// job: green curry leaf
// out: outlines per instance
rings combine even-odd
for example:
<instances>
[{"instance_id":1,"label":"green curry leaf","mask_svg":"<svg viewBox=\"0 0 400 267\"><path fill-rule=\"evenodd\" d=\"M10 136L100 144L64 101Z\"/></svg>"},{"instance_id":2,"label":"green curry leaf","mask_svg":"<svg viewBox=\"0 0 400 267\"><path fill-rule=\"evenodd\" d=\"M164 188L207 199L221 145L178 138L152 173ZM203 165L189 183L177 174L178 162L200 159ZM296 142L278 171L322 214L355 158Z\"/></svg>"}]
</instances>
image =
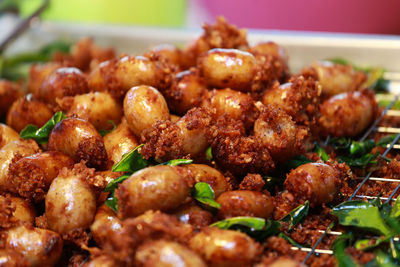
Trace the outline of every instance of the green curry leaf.
<instances>
[{"instance_id":1,"label":"green curry leaf","mask_svg":"<svg viewBox=\"0 0 400 267\"><path fill-rule=\"evenodd\" d=\"M199 182L194 185L192 192L192 197L201 203L212 208L218 209L222 206L217 202L215 200L215 196L214 192L212 188L208 183L203 182Z\"/></svg>"},{"instance_id":2,"label":"green curry leaf","mask_svg":"<svg viewBox=\"0 0 400 267\"><path fill-rule=\"evenodd\" d=\"M45 123L41 128L37 128L36 126L30 124L23 129L20 134L20 137L24 139L32 139L36 140L39 144L44 144L48 142L48 139L51 132L56 125L64 119L66 118L66 116L62 111L55 113L50 120Z\"/></svg>"},{"instance_id":3,"label":"green curry leaf","mask_svg":"<svg viewBox=\"0 0 400 267\"><path fill-rule=\"evenodd\" d=\"M378 234L387 236L392 233L391 229L388 227L382 218L379 210L377 207L370 203L363 201L353 200L355 201L348 201L340 204L332 209L331 213L338 217L339 223L346 226L351 226L359 228Z\"/></svg>"}]
</instances>

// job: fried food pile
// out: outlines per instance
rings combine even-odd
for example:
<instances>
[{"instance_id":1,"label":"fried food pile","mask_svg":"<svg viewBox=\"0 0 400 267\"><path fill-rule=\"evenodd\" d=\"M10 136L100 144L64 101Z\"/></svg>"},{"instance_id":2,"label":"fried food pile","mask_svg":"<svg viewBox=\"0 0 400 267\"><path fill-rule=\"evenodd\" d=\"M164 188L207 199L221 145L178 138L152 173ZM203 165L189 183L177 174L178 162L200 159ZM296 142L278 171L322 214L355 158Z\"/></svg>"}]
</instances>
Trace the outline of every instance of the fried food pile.
<instances>
[{"instance_id":1,"label":"fried food pile","mask_svg":"<svg viewBox=\"0 0 400 267\"><path fill-rule=\"evenodd\" d=\"M322 160L314 150L315 143L328 137L359 137L377 117L378 109L373 92L362 86L367 76L353 67L318 61L296 73L291 73L288 66L288 56L284 48L271 41L250 45L246 39L246 31L229 24L219 17L214 25L205 24L203 34L183 49L170 45L160 45L141 55L123 55L116 57L113 49L97 47L90 38L79 41L68 54L54 54L52 62L32 65L26 84L0 80L0 114L7 123L0 126L0 256L3 266L300 266L308 252L293 249L289 240L275 234L257 239L237 229L220 229L212 223L239 216L257 217L266 220L280 220L298 206L307 203L310 208L308 216L293 229L284 221L278 230L299 244L312 246L334 217L329 213L331 205L340 203L357 185L354 172L344 163L338 163L334 150L328 150L330 160ZM64 114L40 139L19 137L33 124L38 130L54 118L54 114ZM116 168L134 148L146 166L129 171ZM213 194L215 207L200 202L193 194L198 183L208 184ZM321 254L312 256L307 262L310 266L336 266L333 255ZM383 162L380 172L390 178L399 176L397 159L389 163ZM287 162L299 155L308 158L310 162L294 168L287 168ZM389 193L391 188L366 182L364 191ZM359 263L366 263L372 256L366 252L353 252ZM335 236L324 240L318 248L329 248ZM177 159L188 160L186 164L163 164ZM111 195L117 203L114 207L106 203ZM104 190L115 182L114 192ZM277 184L271 184L269 177L273 177Z\"/></svg>"}]
</instances>

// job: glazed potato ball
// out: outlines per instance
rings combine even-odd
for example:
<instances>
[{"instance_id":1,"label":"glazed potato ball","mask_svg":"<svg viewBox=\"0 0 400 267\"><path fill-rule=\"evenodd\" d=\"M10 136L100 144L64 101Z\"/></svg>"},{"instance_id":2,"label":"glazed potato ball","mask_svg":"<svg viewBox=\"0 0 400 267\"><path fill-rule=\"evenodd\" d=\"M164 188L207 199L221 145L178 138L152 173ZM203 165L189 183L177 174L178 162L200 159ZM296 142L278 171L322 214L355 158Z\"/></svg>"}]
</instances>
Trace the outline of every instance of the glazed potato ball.
<instances>
[{"instance_id":1,"label":"glazed potato ball","mask_svg":"<svg viewBox=\"0 0 400 267\"><path fill-rule=\"evenodd\" d=\"M84 75L79 69L70 67L72 68L60 68L50 74L46 78L43 82L39 90L38 94L38 98L49 104L55 105L57 97L60 99L66 96L76 96L74 95L89 93L88 85L86 79Z\"/></svg>"},{"instance_id":2,"label":"glazed potato ball","mask_svg":"<svg viewBox=\"0 0 400 267\"><path fill-rule=\"evenodd\" d=\"M36 142L32 140L28 140L18 139L18 140L10 142L1 148L0 153L0 191L8 191L13 192L14 190L13 186L10 183L8 179L9 168L11 163L19 158L20 158L38 153L40 151L39 147Z\"/></svg>"},{"instance_id":3,"label":"glazed potato ball","mask_svg":"<svg viewBox=\"0 0 400 267\"><path fill-rule=\"evenodd\" d=\"M18 132L21 132L27 125L31 124L36 126L39 128L43 126L53 115L53 111L44 103L38 100L34 99L31 95L29 95L20 98L13 103L8 112L6 120L7 125L11 127Z\"/></svg>"},{"instance_id":4,"label":"glazed potato ball","mask_svg":"<svg viewBox=\"0 0 400 267\"><path fill-rule=\"evenodd\" d=\"M304 73L314 72L317 79L321 83L322 91L323 95L327 96L331 96L347 92L355 91L361 89L362 85L367 78L366 74L360 71L355 70L351 65L334 64L334 63L327 61L321 61L319 62L314 62L311 67L311 68L303 70L303 74Z\"/></svg>"},{"instance_id":5,"label":"glazed potato ball","mask_svg":"<svg viewBox=\"0 0 400 267\"><path fill-rule=\"evenodd\" d=\"M27 83L27 92L33 94L33 96L37 97L39 96L39 92L43 82L49 75L58 69L62 68L62 64L58 62L48 62L46 63L40 63L34 64L31 66Z\"/></svg>"},{"instance_id":6,"label":"glazed potato ball","mask_svg":"<svg viewBox=\"0 0 400 267\"><path fill-rule=\"evenodd\" d=\"M58 151L72 158L75 162L79 162L85 159L87 166L102 169L107 167L108 158L103 139L97 130L87 121L77 118L67 118L58 123L53 129L50 134L48 144L49 150L53 150Z\"/></svg>"},{"instance_id":7,"label":"glazed potato ball","mask_svg":"<svg viewBox=\"0 0 400 267\"><path fill-rule=\"evenodd\" d=\"M112 124L108 121L112 121L116 126L120 123L122 116L122 108L118 102L108 93L102 92L95 92L86 94L78 95L71 97L64 97L59 103L62 110L66 112L68 117L76 117L80 118L89 122L98 130L108 130L112 128Z\"/></svg>"},{"instance_id":8,"label":"glazed potato ball","mask_svg":"<svg viewBox=\"0 0 400 267\"><path fill-rule=\"evenodd\" d=\"M90 227L94 239L99 246L102 246L110 233L117 233L121 230L122 226L122 222L118 218L114 211L109 207L104 204L97 209L92 225Z\"/></svg>"},{"instance_id":9,"label":"glazed potato ball","mask_svg":"<svg viewBox=\"0 0 400 267\"><path fill-rule=\"evenodd\" d=\"M232 191L228 191L221 194L216 200L216 201L222 205L218 212L218 216L222 219L239 216L248 216L255 217L268 218L272 213L274 206L271 197L267 195L260 192L253 191L247 190L236 190Z\"/></svg>"},{"instance_id":10,"label":"glazed potato ball","mask_svg":"<svg viewBox=\"0 0 400 267\"><path fill-rule=\"evenodd\" d=\"M125 96L123 108L125 117L131 130L136 136L140 136L143 130L149 128L159 120L167 120L170 116L167 104L164 98L158 90L153 87L144 85L142 86L138 86L131 88Z\"/></svg>"},{"instance_id":11,"label":"glazed potato ball","mask_svg":"<svg viewBox=\"0 0 400 267\"><path fill-rule=\"evenodd\" d=\"M87 177L92 175L88 169L82 164L78 164L71 170L63 169L59 175L55 178L51 184L45 199L45 215L49 228L54 231L61 234L65 234L72 230L80 228L84 229L89 228L93 221L96 211L96 196L95 192L86 181Z\"/></svg>"},{"instance_id":12,"label":"glazed potato ball","mask_svg":"<svg viewBox=\"0 0 400 267\"><path fill-rule=\"evenodd\" d=\"M5 124L1 123L0 124L0 149L5 145L10 142L15 141L19 139L19 134L13 129Z\"/></svg>"},{"instance_id":13,"label":"glazed potato ball","mask_svg":"<svg viewBox=\"0 0 400 267\"><path fill-rule=\"evenodd\" d=\"M205 267L207 266L200 256L195 253L186 247L175 242L160 240L155 241L151 241L147 242L138 248L135 257L135 262L137 266L156 266L163 267L176 266L178 265L184 267Z\"/></svg>"},{"instance_id":14,"label":"glazed potato ball","mask_svg":"<svg viewBox=\"0 0 400 267\"><path fill-rule=\"evenodd\" d=\"M203 99L202 106L205 107L210 108L215 110L217 116L227 115L234 119L243 121L247 127L250 127L254 121L254 115L257 113L254 105L254 101L251 96L241 92L227 88L225 89L217 90L213 90L209 92L207 96Z\"/></svg>"},{"instance_id":15,"label":"glazed potato ball","mask_svg":"<svg viewBox=\"0 0 400 267\"><path fill-rule=\"evenodd\" d=\"M125 118L123 118L121 123L116 127L116 129L104 136L104 143L107 153L109 160L109 167L111 167L115 164L119 162L124 154L129 152L140 144L137 138L133 135L128 126L127 122Z\"/></svg>"},{"instance_id":16,"label":"glazed potato ball","mask_svg":"<svg viewBox=\"0 0 400 267\"><path fill-rule=\"evenodd\" d=\"M4 117L13 103L15 101L20 97L22 96L22 89L20 84L14 83L10 81L0 79L0 117Z\"/></svg>"},{"instance_id":17,"label":"glazed potato ball","mask_svg":"<svg viewBox=\"0 0 400 267\"><path fill-rule=\"evenodd\" d=\"M212 49L200 56L197 64L201 74L209 86L219 88L230 88L242 91L250 91L252 82L257 70L255 57L250 53L234 49L227 49L215 48L217 49Z\"/></svg>"},{"instance_id":18,"label":"glazed potato ball","mask_svg":"<svg viewBox=\"0 0 400 267\"><path fill-rule=\"evenodd\" d=\"M205 228L190 239L189 244L190 248L201 255L207 261L210 266L251 266L252 263L255 257L260 254L260 246L251 238L245 234L240 232L229 230L222 230L214 227L212 228Z\"/></svg>"},{"instance_id":19,"label":"glazed potato ball","mask_svg":"<svg viewBox=\"0 0 400 267\"><path fill-rule=\"evenodd\" d=\"M46 151L25 157L11 164L9 168L9 176L8 178L15 191L22 197L38 202L44 199L47 191L50 185L54 179L64 167L70 168L74 165L74 161L69 157L58 151Z\"/></svg>"},{"instance_id":20,"label":"glazed potato ball","mask_svg":"<svg viewBox=\"0 0 400 267\"><path fill-rule=\"evenodd\" d=\"M184 71L175 74L170 88L165 90L164 96L165 96L168 103L168 106L172 112L180 115L184 115L187 111L194 107L200 106L203 96L207 91L206 85L202 77L200 77L197 70L192 69Z\"/></svg>"},{"instance_id":21,"label":"glazed potato ball","mask_svg":"<svg viewBox=\"0 0 400 267\"><path fill-rule=\"evenodd\" d=\"M321 107L321 116L319 120L321 128L321 133L326 136L328 135L340 137L354 137L360 134L372 123L376 116L377 112L377 104L375 100L373 92L366 90L361 91L348 92L333 96L324 102Z\"/></svg>"},{"instance_id":22,"label":"glazed potato ball","mask_svg":"<svg viewBox=\"0 0 400 267\"><path fill-rule=\"evenodd\" d=\"M145 85L152 86L159 88L163 86L164 75L164 65L156 60L152 59L142 56L126 56L118 60L115 66L113 77L114 80L118 83L120 88L125 92L126 92L133 87L141 85Z\"/></svg>"},{"instance_id":23,"label":"glazed potato ball","mask_svg":"<svg viewBox=\"0 0 400 267\"><path fill-rule=\"evenodd\" d=\"M10 249L18 253L22 254L29 264L29 266L55 266L60 258L63 246L63 241L60 235L52 231L23 225L8 229L5 231L6 237L4 244L6 249Z\"/></svg>"},{"instance_id":24,"label":"glazed potato ball","mask_svg":"<svg viewBox=\"0 0 400 267\"><path fill-rule=\"evenodd\" d=\"M156 210L167 211L178 207L186 198L190 196L191 181L188 179L183 170L178 167L164 166L158 166L148 167L132 174L130 178L122 182L118 188L115 194L118 200L119 209L118 214L120 218L125 218L134 217L143 213L148 210Z\"/></svg>"},{"instance_id":25,"label":"glazed potato ball","mask_svg":"<svg viewBox=\"0 0 400 267\"><path fill-rule=\"evenodd\" d=\"M319 205L333 201L337 197L338 191L338 186L340 183L340 179L339 172L333 167L324 163L307 163L296 168L289 173L284 183L289 192L290 192L299 200L309 200L311 205Z\"/></svg>"}]
</instances>

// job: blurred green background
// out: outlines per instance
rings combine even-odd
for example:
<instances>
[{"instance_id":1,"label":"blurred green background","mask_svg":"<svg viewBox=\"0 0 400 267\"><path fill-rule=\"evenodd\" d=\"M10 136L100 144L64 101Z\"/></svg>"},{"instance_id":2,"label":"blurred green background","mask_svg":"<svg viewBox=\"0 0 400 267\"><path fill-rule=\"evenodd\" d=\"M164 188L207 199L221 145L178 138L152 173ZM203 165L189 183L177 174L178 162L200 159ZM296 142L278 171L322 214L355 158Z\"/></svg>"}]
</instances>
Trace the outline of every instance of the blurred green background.
<instances>
[{"instance_id":1,"label":"blurred green background","mask_svg":"<svg viewBox=\"0 0 400 267\"><path fill-rule=\"evenodd\" d=\"M172 27L184 26L185 20L186 0L51 0L48 8L43 13L41 18L45 20L60 21L88 22L99 23L133 24L142 25L154 25ZM3 0L17 7L23 16L28 16L43 3L43 0Z\"/></svg>"}]
</instances>

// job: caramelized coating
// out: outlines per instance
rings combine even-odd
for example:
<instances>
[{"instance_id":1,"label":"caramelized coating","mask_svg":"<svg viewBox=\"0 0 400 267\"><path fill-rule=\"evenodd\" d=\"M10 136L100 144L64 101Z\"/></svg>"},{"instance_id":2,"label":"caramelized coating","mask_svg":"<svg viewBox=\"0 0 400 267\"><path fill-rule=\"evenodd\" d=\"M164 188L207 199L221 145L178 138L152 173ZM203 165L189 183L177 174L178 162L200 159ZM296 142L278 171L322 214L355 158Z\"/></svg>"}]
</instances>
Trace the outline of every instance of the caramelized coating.
<instances>
[{"instance_id":1,"label":"caramelized coating","mask_svg":"<svg viewBox=\"0 0 400 267\"><path fill-rule=\"evenodd\" d=\"M94 127L88 122L78 118L67 118L58 123L53 129L50 135L48 145L50 150L54 150L59 151L72 158L76 162L80 162L82 159L86 161L87 166L102 169L106 168L108 159L103 139Z\"/></svg>"},{"instance_id":2,"label":"caramelized coating","mask_svg":"<svg viewBox=\"0 0 400 267\"><path fill-rule=\"evenodd\" d=\"M362 85L366 80L367 78L366 74L360 71L354 70L353 66L349 65L335 64L331 62L327 61L322 61L318 62L314 62L311 67L303 69L303 75L313 76L320 82L322 89L323 95L328 97L346 92L349 92L361 89Z\"/></svg>"},{"instance_id":3,"label":"caramelized coating","mask_svg":"<svg viewBox=\"0 0 400 267\"><path fill-rule=\"evenodd\" d=\"M261 107L262 110L260 115L254 125L254 135L259 138L263 145L267 147L274 161L283 162L304 151L304 140L307 136L308 132L306 128L297 126L289 115L279 107L270 105L266 107Z\"/></svg>"},{"instance_id":4,"label":"caramelized coating","mask_svg":"<svg viewBox=\"0 0 400 267\"><path fill-rule=\"evenodd\" d=\"M172 72L171 66L159 60L160 59L156 56L149 58L141 56L125 56L118 61L115 65L113 75L113 79L117 84L119 88L123 93L121 95L126 92L133 87L141 85L145 85L152 86L156 88L165 88L169 85L171 77L169 77Z\"/></svg>"},{"instance_id":5,"label":"caramelized coating","mask_svg":"<svg viewBox=\"0 0 400 267\"><path fill-rule=\"evenodd\" d=\"M15 141L19 139L19 134L13 129L5 124L1 123L0 124L0 149L5 145L10 142Z\"/></svg>"},{"instance_id":6,"label":"caramelized coating","mask_svg":"<svg viewBox=\"0 0 400 267\"><path fill-rule=\"evenodd\" d=\"M362 133L374 120L377 114L377 104L374 97L374 93L368 90L362 90L364 91L348 92L333 96L324 102L321 107L321 117L319 121L321 128L321 133L324 135L329 135L341 137L345 136L350 137L354 137Z\"/></svg>"},{"instance_id":7,"label":"caramelized coating","mask_svg":"<svg viewBox=\"0 0 400 267\"><path fill-rule=\"evenodd\" d=\"M49 75L58 69L62 67L62 64L57 62L47 62L49 63L34 64L31 66L27 83L27 92L33 94L33 96L37 97L39 96L39 92L43 82Z\"/></svg>"},{"instance_id":8,"label":"caramelized coating","mask_svg":"<svg viewBox=\"0 0 400 267\"><path fill-rule=\"evenodd\" d=\"M248 216L255 217L268 218L272 213L274 206L271 197L267 195L260 192L245 190L236 190L232 191L228 191L221 194L216 200L217 202L221 204L221 208L218 212L218 217L222 219L239 216Z\"/></svg>"},{"instance_id":9,"label":"caramelized coating","mask_svg":"<svg viewBox=\"0 0 400 267\"><path fill-rule=\"evenodd\" d=\"M190 164L186 165L182 165L181 168L186 170L187 174L194 179L195 182L204 182L209 184L212 188L216 197L217 197L222 193L229 190L230 188L229 184L228 184L227 180L221 172L214 168L207 165L201 164Z\"/></svg>"},{"instance_id":10,"label":"caramelized coating","mask_svg":"<svg viewBox=\"0 0 400 267\"><path fill-rule=\"evenodd\" d=\"M137 248L146 241L159 240L159 239L176 241L185 244L191 235L192 235L193 229L190 225L181 223L173 216L161 213L160 211L149 211L137 217L124 220L122 230L117 234L108 236L107 242L103 250L122 266L134 266L135 256Z\"/></svg>"},{"instance_id":11,"label":"caramelized coating","mask_svg":"<svg viewBox=\"0 0 400 267\"><path fill-rule=\"evenodd\" d=\"M211 25L206 23L203 24L203 28L204 32L199 38L195 40L190 44L187 47L183 52L183 56L184 64L187 68L195 65L197 59L202 53L207 51L213 48L227 48L244 49L248 47L248 44L246 38L246 29L239 29L235 26L230 24L221 16L218 16L215 24Z\"/></svg>"},{"instance_id":12,"label":"caramelized coating","mask_svg":"<svg viewBox=\"0 0 400 267\"><path fill-rule=\"evenodd\" d=\"M115 58L115 52L113 48L101 48L96 46L91 38L81 38L71 49L70 57L66 60L69 64L78 68L83 71L88 70L92 61L102 62L108 60Z\"/></svg>"},{"instance_id":13,"label":"caramelized coating","mask_svg":"<svg viewBox=\"0 0 400 267\"><path fill-rule=\"evenodd\" d=\"M167 44L160 44L150 49L150 52L149 52L143 55L146 57L150 57L154 55L158 57L162 60L164 60L172 64L179 66L181 66L183 61L182 56L182 52L180 49L173 45Z\"/></svg>"},{"instance_id":14,"label":"caramelized coating","mask_svg":"<svg viewBox=\"0 0 400 267\"><path fill-rule=\"evenodd\" d=\"M174 123L170 121L159 121L152 127L143 132L141 139L145 145L141 152L146 158L153 157L157 160L165 161L172 159L188 157L193 158L204 158L206 150L208 146L207 135L208 127L210 126L212 118L208 110L200 108L194 108L187 112L187 114Z\"/></svg>"},{"instance_id":15,"label":"caramelized coating","mask_svg":"<svg viewBox=\"0 0 400 267\"><path fill-rule=\"evenodd\" d=\"M53 180L57 177L61 169L65 167L70 168L74 165L74 161L69 157L57 151L48 151L28 156L12 163L9 168L8 180L15 190L12 190L16 192L22 197L33 200L36 202L43 200L48 189Z\"/></svg>"},{"instance_id":16,"label":"caramelized coating","mask_svg":"<svg viewBox=\"0 0 400 267\"><path fill-rule=\"evenodd\" d=\"M249 173L267 173L275 167L268 150L256 136L244 136L244 129L240 122L223 117L214 124L210 129L208 138L211 140L212 153L217 165L222 168L231 172L232 174L240 176Z\"/></svg>"},{"instance_id":17,"label":"caramelized coating","mask_svg":"<svg viewBox=\"0 0 400 267\"><path fill-rule=\"evenodd\" d=\"M204 81L202 77L200 77L198 71L192 67L192 69L180 72L174 75L170 89L168 87L163 94L167 100L168 106L172 112L180 115L184 115L188 110L195 107L199 107L201 103L203 95L207 92L207 88Z\"/></svg>"},{"instance_id":18,"label":"caramelized coating","mask_svg":"<svg viewBox=\"0 0 400 267\"><path fill-rule=\"evenodd\" d=\"M1 80L0 78L0 117L4 117L15 100L16 101L22 94L22 89L20 85L7 80Z\"/></svg>"},{"instance_id":19,"label":"caramelized coating","mask_svg":"<svg viewBox=\"0 0 400 267\"><path fill-rule=\"evenodd\" d=\"M288 61L288 55L286 49L283 47L274 42L270 41L268 42L261 42L249 48L249 52L253 54L270 55L271 55L279 59L286 67L287 69Z\"/></svg>"},{"instance_id":20,"label":"caramelized coating","mask_svg":"<svg viewBox=\"0 0 400 267\"><path fill-rule=\"evenodd\" d=\"M205 267L207 266L200 256L195 253L186 247L176 242L161 240L156 241L150 241L145 243L138 248L135 257L135 266L144 266L149 267L153 266L166 267L174 266L189 267Z\"/></svg>"},{"instance_id":21,"label":"caramelized coating","mask_svg":"<svg viewBox=\"0 0 400 267\"><path fill-rule=\"evenodd\" d=\"M45 124L53 115L53 111L44 103L38 100L34 99L31 95L29 95L20 98L13 103L8 112L6 121L8 125L18 132L20 132L29 124L33 124L39 128Z\"/></svg>"},{"instance_id":22,"label":"caramelized coating","mask_svg":"<svg viewBox=\"0 0 400 267\"><path fill-rule=\"evenodd\" d=\"M245 234L236 231L228 230L223 230L216 228L206 228L189 240L189 246L190 248L201 255L207 262L211 266L250 266L257 255L261 254L260 245Z\"/></svg>"},{"instance_id":23,"label":"caramelized coating","mask_svg":"<svg viewBox=\"0 0 400 267\"><path fill-rule=\"evenodd\" d=\"M112 124L108 121L111 121L117 125L120 123L122 116L122 108L120 104L108 93L102 92L95 92L93 93L84 94L71 97L64 97L59 103L62 110L66 112L68 116L72 117L76 117L80 118L89 122L98 130L108 130L112 128Z\"/></svg>"},{"instance_id":24,"label":"caramelized coating","mask_svg":"<svg viewBox=\"0 0 400 267\"><path fill-rule=\"evenodd\" d=\"M3 201L9 200L11 205L14 210L12 214L12 215L17 221L21 222L25 222L31 225L33 225L35 220L36 214L35 208L33 206L30 202L21 198L12 196L1 196L0 194L0 199Z\"/></svg>"},{"instance_id":25,"label":"caramelized coating","mask_svg":"<svg viewBox=\"0 0 400 267\"><path fill-rule=\"evenodd\" d=\"M309 200L312 206L319 205L333 201L337 196L342 181L341 180L342 176L339 170L331 166L324 163L307 163L296 168L289 173L284 183L289 192L293 194L298 201L302 201Z\"/></svg>"},{"instance_id":26,"label":"caramelized coating","mask_svg":"<svg viewBox=\"0 0 400 267\"><path fill-rule=\"evenodd\" d=\"M184 170L178 167L165 166L162 165L145 168L131 175L127 180L123 181L115 192L118 202L119 207L118 214L119 218L127 218L136 216L141 214L148 210L156 210L167 211L176 208L190 196L190 189L193 184L193 181L187 177Z\"/></svg>"},{"instance_id":27,"label":"caramelized coating","mask_svg":"<svg viewBox=\"0 0 400 267\"><path fill-rule=\"evenodd\" d=\"M294 76L289 82L281 85L276 84L271 88L265 91L262 101L264 105L274 104L278 106L289 114L293 120L300 124L311 125L315 124L316 120L319 115L319 108L321 89L319 84L310 78L305 79L303 76Z\"/></svg>"},{"instance_id":28,"label":"caramelized coating","mask_svg":"<svg viewBox=\"0 0 400 267\"><path fill-rule=\"evenodd\" d=\"M117 234L121 230L122 224L113 210L107 206L103 204L97 209L95 217L90 229L94 239L100 247L104 244L106 239L107 239L107 235L112 234Z\"/></svg>"},{"instance_id":29,"label":"caramelized coating","mask_svg":"<svg viewBox=\"0 0 400 267\"><path fill-rule=\"evenodd\" d=\"M196 228L200 228L206 226L207 226L212 223L213 219L213 214L208 211L203 209L197 205L193 202L180 206L174 213L180 222L184 223L189 224Z\"/></svg>"},{"instance_id":30,"label":"caramelized coating","mask_svg":"<svg viewBox=\"0 0 400 267\"><path fill-rule=\"evenodd\" d=\"M14 227L5 231L6 237L3 241L6 248L23 255L28 262L30 266L55 266L61 255L63 244L61 236L53 231L23 225Z\"/></svg>"},{"instance_id":31,"label":"caramelized coating","mask_svg":"<svg viewBox=\"0 0 400 267\"><path fill-rule=\"evenodd\" d=\"M125 92L119 90L119 87L117 83L113 78L114 69L116 64L117 60L108 60L101 63L94 67L88 75L87 80L88 86L91 91L100 92L109 92L113 96L117 98L121 97Z\"/></svg>"},{"instance_id":32,"label":"caramelized coating","mask_svg":"<svg viewBox=\"0 0 400 267\"><path fill-rule=\"evenodd\" d=\"M242 190L246 190L257 191L261 192L263 189L265 185L265 182L261 175L257 174L253 174L249 173L243 179L239 186L239 189Z\"/></svg>"},{"instance_id":33,"label":"caramelized coating","mask_svg":"<svg viewBox=\"0 0 400 267\"><path fill-rule=\"evenodd\" d=\"M13 187L11 185L8 181L8 175L10 164L14 161L16 161L21 158L27 156L32 155L39 152L40 150L36 142L32 140L26 140L20 139L9 143L2 147L0 151L0 191L13 191Z\"/></svg>"},{"instance_id":34,"label":"caramelized coating","mask_svg":"<svg viewBox=\"0 0 400 267\"><path fill-rule=\"evenodd\" d=\"M22 254L18 253L12 249L0 249L0 262L2 267L28 267L29 265L28 261L25 258Z\"/></svg>"},{"instance_id":35,"label":"caramelized coating","mask_svg":"<svg viewBox=\"0 0 400 267\"><path fill-rule=\"evenodd\" d=\"M96 212L96 195L93 189L89 185L87 180L94 175L93 169L87 169L82 163L77 165L71 170L64 168L51 184L45 199L45 214L49 228L54 231L61 234L66 234L71 231L78 228L85 229L89 227L92 223Z\"/></svg>"},{"instance_id":36,"label":"caramelized coating","mask_svg":"<svg viewBox=\"0 0 400 267\"><path fill-rule=\"evenodd\" d=\"M59 98L60 99L66 96L76 96L74 95L89 93L88 85L85 77L79 69L75 68L59 68L46 77L41 86L38 93L38 97L45 102L52 105L56 105L56 99Z\"/></svg>"},{"instance_id":37,"label":"caramelized coating","mask_svg":"<svg viewBox=\"0 0 400 267\"><path fill-rule=\"evenodd\" d=\"M149 128L153 125L160 120L168 120L170 115L167 104L164 98L159 91L153 87L144 85L142 86L138 86L131 88L125 96L123 108L124 108L124 114L127 121L129 127L136 136L140 136L143 131L144 130Z\"/></svg>"},{"instance_id":38,"label":"caramelized coating","mask_svg":"<svg viewBox=\"0 0 400 267\"><path fill-rule=\"evenodd\" d=\"M124 154L132 150L139 145L139 141L137 139L132 133L129 128L127 122L125 118L123 118L121 123L116 127L116 129L104 136L104 143L107 153L109 161L109 167L119 162Z\"/></svg>"},{"instance_id":39,"label":"caramelized coating","mask_svg":"<svg viewBox=\"0 0 400 267\"><path fill-rule=\"evenodd\" d=\"M246 128L250 128L253 125L255 118L254 118L257 113L257 109L255 108L254 101L251 96L244 93L227 88L228 89L217 90L213 90L209 92L202 102L202 106L212 109L215 111L216 116L226 115L236 120L241 120L245 124Z\"/></svg>"},{"instance_id":40,"label":"caramelized coating","mask_svg":"<svg viewBox=\"0 0 400 267\"><path fill-rule=\"evenodd\" d=\"M257 71L256 60L252 54L235 49L225 49L218 48L207 51L209 52L203 54L199 57L197 65L208 86L219 88L230 88L242 91L250 91L252 83Z\"/></svg>"}]
</instances>

